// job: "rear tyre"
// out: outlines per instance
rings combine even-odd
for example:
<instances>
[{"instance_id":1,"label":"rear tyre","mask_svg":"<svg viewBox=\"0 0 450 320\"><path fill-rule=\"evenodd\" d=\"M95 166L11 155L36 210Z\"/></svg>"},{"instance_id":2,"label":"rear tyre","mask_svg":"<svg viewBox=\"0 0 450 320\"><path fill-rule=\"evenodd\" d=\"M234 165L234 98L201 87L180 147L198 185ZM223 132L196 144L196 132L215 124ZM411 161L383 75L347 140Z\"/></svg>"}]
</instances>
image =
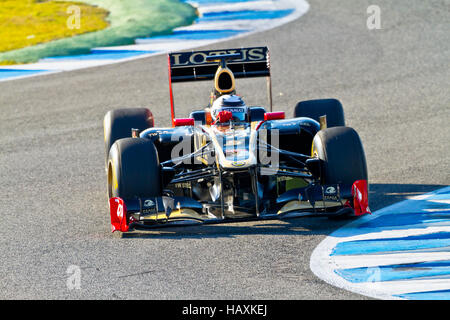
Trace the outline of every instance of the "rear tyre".
<instances>
[{"instance_id":1,"label":"rear tyre","mask_svg":"<svg viewBox=\"0 0 450 320\"><path fill-rule=\"evenodd\" d=\"M294 111L294 117L308 117L313 119L319 121L320 116L327 115L327 127L345 126L345 122L344 113L342 105L339 100L335 99L318 99L316 100L312 100L302 101L297 104Z\"/></svg>"},{"instance_id":2,"label":"rear tyre","mask_svg":"<svg viewBox=\"0 0 450 320\"><path fill-rule=\"evenodd\" d=\"M249 111L249 121L253 122L256 121L264 121L264 116L266 112L266 110L262 107L251 107Z\"/></svg>"},{"instance_id":3,"label":"rear tyre","mask_svg":"<svg viewBox=\"0 0 450 320\"><path fill-rule=\"evenodd\" d=\"M108 156L111 146L119 139L131 137L131 128L139 129L141 131L154 126L153 114L147 108L127 108L125 109L116 109L107 112L104 118L104 129L105 151L105 164L107 169Z\"/></svg>"},{"instance_id":4,"label":"rear tyre","mask_svg":"<svg viewBox=\"0 0 450 320\"><path fill-rule=\"evenodd\" d=\"M321 130L314 136L312 150L313 156L317 157L321 160L321 184L352 184L357 180L367 180L368 176L365 154L362 143L358 134L353 128L347 127L334 127Z\"/></svg>"},{"instance_id":5,"label":"rear tyre","mask_svg":"<svg viewBox=\"0 0 450 320\"><path fill-rule=\"evenodd\" d=\"M201 125L205 125L207 121L206 120L206 112L202 110L203 111L194 111L190 113L189 118L195 119L194 120L195 123L200 123Z\"/></svg>"},{"instance_id":6,"label":"rear tyre","mask_svg":"<svg viewBox=\"0 0 450 320\"><path fill-rule=\"evenodd\" d=\"M161 176L158 156L156 148L151 140L140 138L124 138L116 141L112 146L109 154L108 165L108 192L109 198L114 197L119 197L123 199L132 199L138 197L143 198L156 197L161 195Z\"/></svg>"}]
</instances>

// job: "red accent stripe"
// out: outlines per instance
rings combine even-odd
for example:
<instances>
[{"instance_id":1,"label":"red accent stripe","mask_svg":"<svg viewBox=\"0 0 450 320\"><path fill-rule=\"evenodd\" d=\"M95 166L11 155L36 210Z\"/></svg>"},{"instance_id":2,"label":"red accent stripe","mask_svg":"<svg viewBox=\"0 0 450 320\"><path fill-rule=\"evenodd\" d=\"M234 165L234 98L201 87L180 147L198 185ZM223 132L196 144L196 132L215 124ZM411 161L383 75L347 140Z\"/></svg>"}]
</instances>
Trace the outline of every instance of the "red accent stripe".
<instances>
[{"instance_id":1,"label":"red accent stripe","mask_svg":"<svg viewBox=\"0 0 450 320\"><path fill-rule=\"evenodd\" d=\"M171 67L170 56L169 54L167 55L168 59L168 65L169 83L170 98L171 108L171 112L172 126L175 126L174 121L175 117L174 106L174 100L173 95L172 84Z\"/></svg>"},{"instance_id":2,"label":"red accent stripe","mask_svg":"<svg viewBox=\"0 0 450 320\"><path fill-rule=\"evenodd\" d=\"M193 118L178 118L173 120L173 124L175 127L182 126L193 126L194 124L195 123Z\"/></svg>"},{"instance_id":3,"label":"red accent stripe","mask_svg":"<svg viewBox=\"0 0 450 320\"><path fill-rule=\"evenodd\" d=\"M278 120L285 119L285 113L282 111L278 112L269 112L264 114L264 120Z\"/></svg>"}]
</instances>

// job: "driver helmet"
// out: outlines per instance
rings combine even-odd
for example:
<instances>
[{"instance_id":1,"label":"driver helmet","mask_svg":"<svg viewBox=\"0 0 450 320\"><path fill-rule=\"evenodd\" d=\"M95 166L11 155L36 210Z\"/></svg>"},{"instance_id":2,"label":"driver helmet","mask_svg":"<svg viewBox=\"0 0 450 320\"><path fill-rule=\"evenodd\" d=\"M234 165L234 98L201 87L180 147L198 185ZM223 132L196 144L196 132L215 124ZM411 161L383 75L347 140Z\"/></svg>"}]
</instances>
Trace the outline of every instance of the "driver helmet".
<instances>
[{"instance_id":1,"label":"driver helmet","mask_svg":"<svg viewBox=\"0 0 450 320\"><path fill-rule=\"evenodd\" d=\"M218 115L220 111L228 111L232 113L232 120L235 122L244 122L247 120L248 108L245 104L241 97L236 95L222 95L215 100L211 108L211 116L214 122L218 119Z\"/></svg>"}]
</instances>

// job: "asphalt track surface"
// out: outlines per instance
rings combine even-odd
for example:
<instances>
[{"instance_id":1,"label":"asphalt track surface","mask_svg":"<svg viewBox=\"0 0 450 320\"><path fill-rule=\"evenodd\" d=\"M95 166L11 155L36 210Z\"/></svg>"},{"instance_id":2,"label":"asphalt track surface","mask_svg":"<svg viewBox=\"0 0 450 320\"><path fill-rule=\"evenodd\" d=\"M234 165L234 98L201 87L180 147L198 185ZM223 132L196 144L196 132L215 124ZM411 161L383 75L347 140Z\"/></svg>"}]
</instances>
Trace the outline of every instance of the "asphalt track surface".
<instances>
[{"instance_id":1,"label":"asphalt track surface","mask_svg":"<svg viewBox=\"0 0 450 320\"><path fill-rule=\"evenodd\" d=\"M104 162L102 118L107 110L120 107L147 106L153 111L158 125L169 125L169 104L166 57L159 56L113 65L0 83L0 197L1 219L0 248L0 299L365 299L365 297L336 288L315 277L309 268L310 253L329 233L348 222L314 218L171 229L123 236L110 233ZM449 1L376 1L381 9L382 29L369 31L366 26L368 1L328 1L310 0L311 10L298 20L267 32L214 45L214 48L267 45L271 48L275 110L284 110L290 115L297 100L332 97L340 99L344 105L347 123L358 131L364 143L368 163L370 184L370 204L373 211L403 199L450 184L450 134L448 125L450 116L450 68ZM175 85L177 116L186 116L191 109L203 107L208 100L210 83ZM239 91L249 103L264 102L264 80L238 82ZM66 270L71 265L81 266L81 289L68 290Z\"/></svg>"}]
</instances>

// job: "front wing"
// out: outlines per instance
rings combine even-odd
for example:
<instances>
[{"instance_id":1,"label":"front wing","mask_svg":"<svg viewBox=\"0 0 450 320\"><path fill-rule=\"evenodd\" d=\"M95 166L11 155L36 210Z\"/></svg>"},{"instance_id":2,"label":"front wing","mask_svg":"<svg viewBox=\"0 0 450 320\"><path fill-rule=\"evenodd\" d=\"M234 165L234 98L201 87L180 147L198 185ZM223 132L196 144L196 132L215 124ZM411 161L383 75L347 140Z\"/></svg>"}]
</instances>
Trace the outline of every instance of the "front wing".
<instances>
[{"instance_id":1,"label":"front wing","mask_svg":"<svg viewBox=\"0 0 450 320\"><path fill-rule=\"evenodd\" d=\"M292 189L278 197L275 205L268 210L264 210L253 215L248 215L233 217L223 216L219 217L209 214L202 203L188 197L172 197L166 196L151 198L126 200L116 197L109 199L112 232L118 231L127 232L136 229L147 229L186 225L211 224L273 219L283 219L304 216L312 216L316 215L327 216L359 216L371 212L368 205L368 185L366 180L357 180L351 185L310 185L304 188Z\"/></svg>"}]
</instances>

